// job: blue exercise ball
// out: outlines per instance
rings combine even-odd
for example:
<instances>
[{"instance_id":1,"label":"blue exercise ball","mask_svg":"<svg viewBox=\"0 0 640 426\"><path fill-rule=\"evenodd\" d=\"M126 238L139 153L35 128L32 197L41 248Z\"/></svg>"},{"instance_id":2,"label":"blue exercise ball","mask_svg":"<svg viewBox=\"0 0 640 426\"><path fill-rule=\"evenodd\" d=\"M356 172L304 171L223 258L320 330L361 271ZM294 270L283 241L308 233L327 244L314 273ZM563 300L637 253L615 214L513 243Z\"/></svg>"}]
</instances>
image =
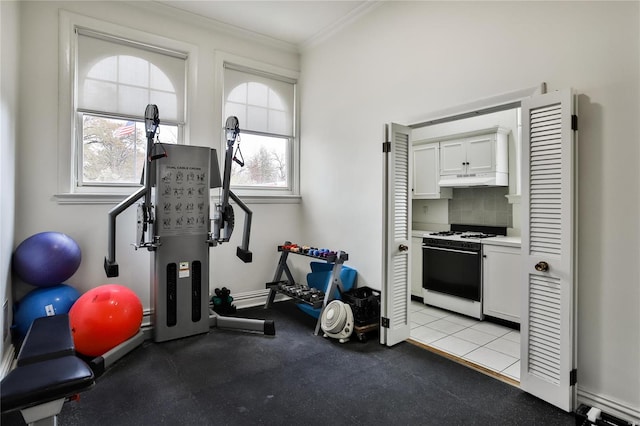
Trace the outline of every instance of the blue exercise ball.
<instances>
[{"instance_id":1,"label":"blue exercise ball","mask_svg":"<svg viewBox=\"0 0 640 426\"><path fill-rule=\"evenodd\" d=\"M14 314L14 323L13 328L17 334L18 339L21 340L25 337L33 321L38 318L42 317L68 313L72 306L80 296L80 293L73 287L66 284L59 284L54 286L39 288L33 290L26 294L17 304Z\"/></svg>"},{"instance_id":2,"label":"blue exercise ball","mask_svg":"<svg viewBox=\"0 0 640 426\"><path fill-rule=\"evenodd\" d=\"M81 261L81 252L77 243L68 235L58 232L42 232L25 239L15 250L13 258L13 268L18 277L27 283L35 286L44 287L61 284L73 275L77 270Z\"/></svg>"}]
</instances>

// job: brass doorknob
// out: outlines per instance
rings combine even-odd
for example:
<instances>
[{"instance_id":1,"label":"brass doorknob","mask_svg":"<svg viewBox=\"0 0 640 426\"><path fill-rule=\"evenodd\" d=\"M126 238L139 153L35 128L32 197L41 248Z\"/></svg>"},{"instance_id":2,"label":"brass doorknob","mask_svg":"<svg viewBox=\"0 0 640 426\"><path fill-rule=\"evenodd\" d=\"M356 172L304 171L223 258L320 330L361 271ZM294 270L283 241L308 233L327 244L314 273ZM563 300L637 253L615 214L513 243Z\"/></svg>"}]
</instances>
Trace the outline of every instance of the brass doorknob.
<instances>
[{"instance_id":1,"label":"brass doorknob","mask_svg":"<svg viewBox=\"0 0 640 426\"><path fill-rule=\"evenodd\" d=\"M547 272L549 269L549 265L548 263L544 261L540 261L535 265L535 269L540 272Z\"/></svg>"},{"instance_id":2,"label":"brass doorknob","mask_svg":"<svg viewBox=\"0 0 640 426\"><path fill-rule=\"evenodd\" d=\"M399 248L399 251L403 252L408 250L410 248L406 245L402 244L400 244L398 248Z\"/></svg>"}]
</instances>

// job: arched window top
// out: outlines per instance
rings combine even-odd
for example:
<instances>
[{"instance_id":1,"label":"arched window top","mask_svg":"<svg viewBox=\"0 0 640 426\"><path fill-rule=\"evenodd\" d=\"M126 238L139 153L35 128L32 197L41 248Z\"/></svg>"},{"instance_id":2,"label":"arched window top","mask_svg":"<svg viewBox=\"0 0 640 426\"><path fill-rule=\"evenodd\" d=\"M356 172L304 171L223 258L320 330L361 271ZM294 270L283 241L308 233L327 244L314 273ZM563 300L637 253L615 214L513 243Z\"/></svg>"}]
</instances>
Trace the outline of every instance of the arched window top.
<instances>
[{"instance_id":1,"label":"arched window top","mask_svg":"<svg viewBox=\"0 0 640 426\"><path fill-rule=\"evenodd\" d=\"M103 112L126 116L142 116L147 104L157 104L164 120L177 123L184 123L185 59L171 55L167 55L152 49L144 49L124 43L81 34L78 37L78 107L83 110Z\"/></svg>"},{"instance_id":2,"label":"arched window top","mask_svg":"<svg viewBox=\"0 0 640 426\"><path fill-rule=\"evenodd\" d=\"M248 71L225 68L225 116L236 115L240 122L241 129L261 133L285 136L294 136L294 104L295 86L294 82L273 78Z\"/></svg>"}]
</instances>

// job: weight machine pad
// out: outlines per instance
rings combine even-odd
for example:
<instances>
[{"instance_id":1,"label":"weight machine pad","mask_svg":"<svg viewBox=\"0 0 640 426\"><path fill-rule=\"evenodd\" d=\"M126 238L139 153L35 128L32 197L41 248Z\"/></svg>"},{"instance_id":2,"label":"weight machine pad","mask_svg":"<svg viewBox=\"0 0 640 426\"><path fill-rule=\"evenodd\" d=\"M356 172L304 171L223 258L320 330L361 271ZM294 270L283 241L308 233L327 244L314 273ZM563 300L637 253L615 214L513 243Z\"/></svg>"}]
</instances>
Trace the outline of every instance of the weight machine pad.
<instances>
[{"instance_id":1,"label":"weight machine pad","mask_svg":"<svg viewBox=\"0 0 640 426\"><path fill-rule=\"evenodd\" d=\"M75 350L73 338L70 329L69 314L60 314L56 315L38 318L34 320L27 333L17 358L17 366L20 367L35 363L65 356L75 355Z\"/></svg>"},{"instance_id":2,"label":"weight machine pad","mask_svg":"<svg viewBox=\"0 0 640 426\"><path fill-rule=\"evenodd\" d=\"M38 405L59 399L68 397L91 388L95 385L94 374L85 362L75 356L65 356L49 360L38 362L19 367L11 371L2 381L0 390L2 410L3 412L16 410Z\"/></svg>"}]
</instances>

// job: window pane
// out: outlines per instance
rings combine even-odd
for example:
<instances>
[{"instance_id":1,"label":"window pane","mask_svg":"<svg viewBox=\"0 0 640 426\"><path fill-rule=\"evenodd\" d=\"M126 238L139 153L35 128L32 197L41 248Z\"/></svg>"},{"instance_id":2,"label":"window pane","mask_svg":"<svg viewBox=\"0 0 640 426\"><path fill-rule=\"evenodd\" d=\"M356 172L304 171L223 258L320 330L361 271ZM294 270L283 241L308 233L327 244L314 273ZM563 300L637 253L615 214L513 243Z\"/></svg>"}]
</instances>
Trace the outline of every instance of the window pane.
<instances>
[{"instance_id":1,"label":"window pane","mask_svg":"<svg viewBox=\"0 0 640 426\"><path fill-rule=\"evenodd\" d=\"M246 103L247 101L247 84L244 83L237 86L231 91L227 97L227 100L231 102Z\"/></svg>"},{"instance_id":2,"label":"window pane","mask_svg":"<svg viewBox=\"0 0 640 426\"><path fill-rule=\"evenodd\" d=\"M110 81L113 82L117 81L118 62L116 56L112 56L101 60L92 67L87 74L87 78Z\"/></svg>"},{"instance_id":3,"label":"window pane","mask_svg":"<svg viewBox=\"0 0 640 426\"><path fill-rule=\"evenodd\" d=\"M159 90L164 91L170 92L174 92L174 88L173 85L165 73L156 66L154 64L150 64L150 85L151 89Z\"/></svg>"},{"instance_id":4,"label":"window pane","mask_svg":"<svg viewBox=\"0 0 640 426\"><path fill-rule=\"evenodd\" d=\"M84 185L113 184L122 184L136 186L140 185L146 154L146 138L144 122L129 121L84 114L82 118L83 129L82 140L82 179L80 183ZM162 135L159 140L164 143L177 143L177 126L161 125Z\"/></svg>"},{"instance_id":5,"label":"window pane","mask_svg":"<svg viewBox=\"0 0 640 426\"><path fill-rule=\"evenodd\" d=\"M149 93L148 89L120 85L118 89L118 111L123 114L132 115L139 115L143 114L149 102ZM162 105L158 105L159 109Z\"/></svg>"},{"instance_id":6,"label":"window pane","mask_svg":"<svg viewBox=\"0 0 640 426\"><path fill-rule=\"evenodd\" d=\"M116 84L103 81L96 81L87 79L84 83L84 96L89 97L93 99L92 107L97 110L110 111L115 111L117 108L117 90L118 88Z\"/></svg>"},{"instance_id":7,"label":"window pane","mask_svg":"<svg viewBox=\"0 0 640 426\"><path fill-rule=\"evenodd\" d=\"M140 58L132 56L121 55L118 56L119 62L119 82L123 84L145 87L149 87L149 62Z\"/></svg>"},{"instance_id":8,"label":"window pane","mask_svg":"<svg viewBox=\"0 0 640 426\"><path fill-rule=\"evenodd\" d=\"M261 83L249 82L248 85L248 97L247 104L263 107L268 107L268 98L269 88L265 85Z\"/></svg>"},{"instance_id":9,"label":"window pane","mask_svg":"<svg viewBox=\"0 0 640 426\"><path fill-rule=\"evenodd\" d=\"M251 106L247 106L247 122L252 124L252 128L261 128L270 130L272 129L268 129L268 110L264 108L257 107ZM242 129L244 124L241 120L240 123L240 128Z\"/></svg>"},{"instance_id":10,"label":"window pane","mask_svg":"<svg viewBox=\"0 0 640 426\"><path fill-rule=\"evenodd\" d=\"M289 138L268 137L246 133L241 133L238 145L245 163L243 168L234 162L232 166L231 185L236 186L253 186L277 188L289 188L288 180L289 158ZM240 158L240 154L236 153L236 157Z\"/></svg>"}]
</instances>

